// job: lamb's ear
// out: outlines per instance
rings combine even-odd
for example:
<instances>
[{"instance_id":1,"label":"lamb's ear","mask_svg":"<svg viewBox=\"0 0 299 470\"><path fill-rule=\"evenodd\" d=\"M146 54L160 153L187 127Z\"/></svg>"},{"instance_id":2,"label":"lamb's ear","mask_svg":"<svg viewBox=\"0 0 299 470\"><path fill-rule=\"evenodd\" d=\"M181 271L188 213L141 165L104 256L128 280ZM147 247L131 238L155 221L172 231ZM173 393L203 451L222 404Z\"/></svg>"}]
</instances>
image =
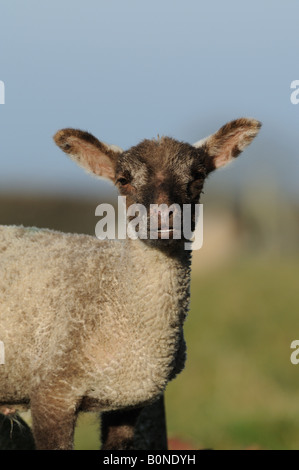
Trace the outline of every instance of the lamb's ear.
<instances>
[{"instance_id":1,"label":"lamb's ear","mask_svg":"<svg viewBox=\"0 0 299 470\"><path fill-rule=\"evenodd\" d=\"M241 118L226 124L222 127L214 134L193 144L197 148L201 148L204 150L207 157L206 161L208 173L209 172L224 166L238 156L251 142L258 133L261 127L261 123L255 119Z\"/></svg>"},{"instance_id":2,"label":"lamb's ear","mask_svg":"<svg viewBox=\"0 0 299 470\"><path fill-rule=\"evenodd\" d=\"M100 141L92 135L84 131L69 128L58 131L53 138L56 144L75 161L82 167L89 172L93 173L94 175L110 179L110 180L114 181L116 164L118 157L122 151L119 147L114 146L110 146Z\"/></svg>"}]
</instances>

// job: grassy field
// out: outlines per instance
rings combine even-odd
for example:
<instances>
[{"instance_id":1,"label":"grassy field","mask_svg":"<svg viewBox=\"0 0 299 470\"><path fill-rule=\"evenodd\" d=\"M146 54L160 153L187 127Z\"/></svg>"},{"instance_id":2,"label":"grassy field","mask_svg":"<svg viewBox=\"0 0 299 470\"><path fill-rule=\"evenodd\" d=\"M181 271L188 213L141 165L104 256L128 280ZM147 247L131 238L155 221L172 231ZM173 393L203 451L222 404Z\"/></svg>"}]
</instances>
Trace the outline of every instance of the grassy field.
<instances>
[{"instance_id":1,"label":"grassy field","mask_svg":"<svg viewBox=\"0 0 299 470\"><path fill-rule=\"evenodd\" d=\"M197 447L232 449L255 447L270 449L295 449L299 447L299 370L290 361L290 344L293 339L298 339L298 259L255 259L246 259L205 276L195 277L192 284L192 308L185 327L188 347L188 360L186 369L177 380L169 385L167 393L167 413L169 434L181 436L194 442Z\"/></svg>"}]
</instances>

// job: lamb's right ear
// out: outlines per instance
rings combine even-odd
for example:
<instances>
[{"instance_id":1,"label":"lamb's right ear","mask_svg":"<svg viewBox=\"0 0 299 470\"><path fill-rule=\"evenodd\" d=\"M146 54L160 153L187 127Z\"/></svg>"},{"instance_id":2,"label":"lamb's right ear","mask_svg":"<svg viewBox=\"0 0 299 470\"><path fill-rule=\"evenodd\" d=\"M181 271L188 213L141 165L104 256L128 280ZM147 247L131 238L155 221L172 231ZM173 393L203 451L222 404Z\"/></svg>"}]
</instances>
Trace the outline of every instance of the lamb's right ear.
<instances>
[{"instance_id":1,"label":"lamb's right ear","mask_svg":"<svg viewBox=\"0 0 299 470\"><path fill-rule=\"evenodd\" d=\"M261 123L255 119L249 118L241 118L230 122L221 127L216 133L201 140L192 145L197 148L201 148L204 152L206 156L206 169L208 173L216 169L226 165L237 157L251 142L258 133L261 127Z\"/></svg>"},{"instance_id":2,"label":"lamb's right ear","mask_svg":"<svg viewBox=\"0 0 299 470\"><path fill-rule=\"evenodd\" d=\"M86 170L97 176L107 178L114 182L115 176L115 168L118 157L122 151L119 147L114 146L110 146L100 141L91 134L84 131L69 128L58 131L53 137L56 144L75 161Z\"/></svg>"}]
</instances>

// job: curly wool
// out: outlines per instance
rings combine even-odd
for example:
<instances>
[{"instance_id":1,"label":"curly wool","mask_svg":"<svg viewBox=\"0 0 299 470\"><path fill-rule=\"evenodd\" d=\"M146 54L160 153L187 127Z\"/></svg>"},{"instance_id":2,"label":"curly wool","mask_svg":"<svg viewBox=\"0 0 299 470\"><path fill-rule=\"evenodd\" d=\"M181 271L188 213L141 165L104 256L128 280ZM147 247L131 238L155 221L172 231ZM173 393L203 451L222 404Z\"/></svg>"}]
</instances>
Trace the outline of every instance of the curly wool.
<instances>
[{"instance_id":1,"label":"curly wool","mask_svg":"<svg viewBox=\"0 0 299 470\"><path fill-rule=\"evenodd\" d=\"M0 338L5 348L5 364L0 366L0 403L28 403L43 392L47 397L47 406L59 407L62 399L66 408L111 410L150 402L163 391L169 379L182 369L185 356L185 346L182 327L189 305L190 255L182 261L168 256L161 251L148 247L141 240L101 241L86 235L66 234L54 231L1 226L0 231Z\"/></svg>"}]
</instances>

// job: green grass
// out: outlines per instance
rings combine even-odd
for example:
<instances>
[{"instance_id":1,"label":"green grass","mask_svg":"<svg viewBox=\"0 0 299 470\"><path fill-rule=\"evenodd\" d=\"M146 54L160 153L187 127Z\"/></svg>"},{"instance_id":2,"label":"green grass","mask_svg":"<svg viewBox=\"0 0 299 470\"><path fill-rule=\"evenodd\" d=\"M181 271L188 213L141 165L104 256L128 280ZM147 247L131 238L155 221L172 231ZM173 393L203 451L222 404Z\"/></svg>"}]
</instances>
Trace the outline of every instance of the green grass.
<instances>
[{"instance_id":1,"label":"green grass","mask_svg":"<svg viewBox=\"0 0 299 470\"><path fill-rule=\"evenodd\" d=\"M268 449L295 449L299 447L299 369L290 362L290 345L292 340L299 338L298 321L298 259L254 260L248 259L205 276L194 277L192 283L192 301L190 314L186 324L186 338L188 346L188 357L186 369L174 382L169 384L166 396L169 434L181 436L194 442L200 447L219 449L236 449L256 446Z\"/></svg>"},{"instance_id":2,"label":"green grass","mask_svg":"<svg viewBox=\"0 0 299 470\"><path fill-rule=\"evenodd\" d=\"M75 449L82 450L100 450L100 422L98 413L80 413L78 419L76 428L74 442L75 440Z\"/></svg>"}]
</instances>

